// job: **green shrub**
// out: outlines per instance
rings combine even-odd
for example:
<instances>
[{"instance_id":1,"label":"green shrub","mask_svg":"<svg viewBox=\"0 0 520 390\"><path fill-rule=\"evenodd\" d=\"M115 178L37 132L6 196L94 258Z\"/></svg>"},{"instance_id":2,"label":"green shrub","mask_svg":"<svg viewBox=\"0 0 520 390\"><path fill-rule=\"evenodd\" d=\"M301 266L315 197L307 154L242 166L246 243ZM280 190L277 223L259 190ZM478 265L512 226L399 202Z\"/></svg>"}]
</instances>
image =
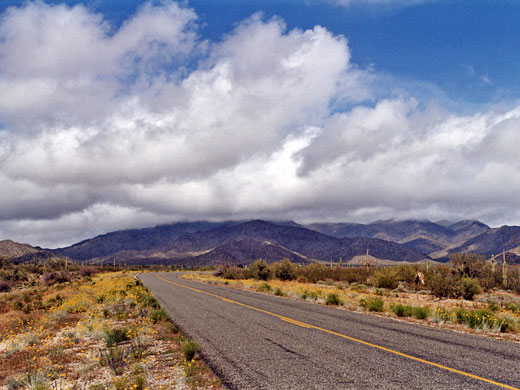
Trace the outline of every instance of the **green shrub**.
<instances>
[{"instance_id":1,"label":"green shrub","mask_svg":"<svg viewBox=\"0 0 520 390\"><path fill-rule=\"evenodd\" d=\"M145 386L145 379L141 376L137 376L135 379L135 386L133 386L133 389L138 390L144 390Z\"/></svg>"},{"instance_id":2,"label":"green shrub","mask_svg":"<svg viewBox=\"0 0 520 390\"><path fill-rule=\"evenodd\" d=\"M29 314L32 310L33 307L32 306L30 303L28 303L23 307L23 311L25 314Z\"/></svg>"},{"instance_id":3,"label":"green shrub","mask_svg":"<svg viewBox=\"0 0 520 390\"><path fill-rule=\"evenodd\" d=\"M296 277L296 265L292 264L290 260L285 259L280 262L271 264L270 268L271 268L273 273L275 277L281 280L294 280Z\"/></svg>"},{"instance_id":4,"label":"green shrub","mask_svg":"<svg viewBox=\"0 0 520 390\"><path fill-rule=\"evenodd\" d=\"M414 309L413 316L417 318L418 319L427 319L430 311L429 307L425 306L416 306L418 307L414 307Z\"/></svg>"},{"instance_id":5,"label":"green shrub","mask_svg":"<svg viewBox=\"0 0 520 390\"><path fill-rule=\"evenodd\" d=\"M158 310L154 310L150 313L149 318L151 319L152 323L156 324L159 322L160 322L166 318L167 316L166 311L165 313L164 309L156 309Z\"/></svg>"},{"instance_id":6,"label":"green shrub","mask_svg":"<svg viewBox=\"0 0 520 390\"><path fill-rule=\"evenodd\" d=\"M367 299L362 299L359 301L359 305L366 310L372 312L382 312L383 310L384 303L382 299L378 298L365 298Z\"/></svg>"},{"instance_id":7,"label":"green shrub","mask_svg":"<svg viewBox=\"0 0 520 390\"><path fill-rule=\"evenodd\" d=\"M276 287L274 291L274 295L279 296L284 296L286 295L285 292L280 289L281 288Z\"/></svg>"},{"instance_id":8,"label":"green shrub","mask_svg":"<svg viewBox=\"0 0 520 390\"><path fill-rule=\"evenodd\" d=\"M504 304L504 309L512 312L513 313L520 313L520 304L516 304L512 302L508 302Z\"/></svg>"},{"instance_id":9,"label":"green shrub","mask_svg":"<svg viewBox=\"0 0 520 390\"><path fill-rule=\"evenodd\" d=\"M508 331L517 332L519 328L519 324L517 320L513 317L509 315L505 314L500 317L501 324L501 328L500 331L503 332Z\"/></svg>"},{"instance_id":10,"label":"green shrub","mask_svg":"<svg viewBox=\"0 0 520 390\"><path fill-rule=\"evenodd\" d=\"M368 286L362 283L356 283L352 285L351 284L351 289L359 292L364 291L368 289Z\"/></svg>"},{"instance_id":11,"label":"green shrub","mask_svg":"<svg viewBox=\"0 0 520 390\"><path fill-rule=\"evenodd\" d=\"M457 284L457 288L459 292L460 296L467 300L473 300L474 295L481 294L482 290L477 280L471 278L463 277Z\"/></svg>"},{"instance_id":12,"label":"green shrub","mask_svg":"<svg viewBox=\"0 0 520 390\"><path fill-rule=\"evenodd\" d=\"M129 333L129 328L125 327L124 328L108 329L105 330L105 338L104 336L106 346L111 347L121 342L130 340Z\"/></svg>"},{"instance_id":13,"label":"green shrub","mask_svg":"<svg viewBox=\"0 0 520 390\"><path fill-rule=\"evenodd\" d=\"M456 310L455 314L457 323L464 324L471 328L490 330L503 332L507 329L511 329L514 325L514 321L512 322L504 316L503 318L497 318L492 311L485 309L470 311L462 308Z\"/></svg>"},{"instance_id":14,"label":"green shrub","mask_svg":"<svg viewBox=\"0 0 520 390\"><path fill-rule=\"evenodd\" d=\"M300 276L305 277L310 283L315 283L321 280L327 279L331 271L326 265L322 263L317 262L309 264L302 268L300 272Z\"/></svg>"},{"instance_id":15,"label":"green shrub","mask_svg":"<svg viewBox=\"0 0 520 390\"><path fill-rule=\"evenodd\" d=\"M266 280L270 279L271 275L271 271L268 266L266 262L263 260L258 260L254 262L248 267L248 272L252 278L259 280Z\"/></svg>"},{"instance_id":16,"label":"green shrub","mask_svg":"<svg viewBox=\"0 0 520 390\"><path fill-rule=\"evenodd\" d=\"M142 306L149 307L151 307L155 309L159 309L161 307L160 306L157 300L151 295L147 292L148 293L138 293L139 299L142 303Z\"/></svg>"},{"instance_id":17,"label":"green shrub","mask_svg":"<svg viewBox=\"0 0 520 390\"><path fill-rule=\"evenodd\" d=\"M301 298L303 299L315 301L319 298L319 296L318 292L314 291L304 290L300 295Z\"/></svg>"},{"instance_id":18,"label":"green shrub","mask_svg":"<svg viewBox=\"0 0 520 390\"><path fill-rule=\"evenodd\" d=\"M328 293L326 297L326 302L325 300L326 305L340 305L343 303L338 294L334 293Z\"/></svg>"},{"instance_id":19,"label":"green shrub","mask_svg":"<svg viewBox=\"0 0 520 390\"><path fill-rule=\"evenodd\" d=\"M399 317L411 317L414 313L414 308L411 306L399 304L398 304L391 306L392 311Z\"/></svg>"},{"instance_id":20,"label":"green shrub","mask_svg":"<svg viewBox=\"0 0 520 390\"><path fill-rule=\"evenodd\" d=\"M434 295L441 298L456 298L460 297L461 292L458 286L458 281L460 280L460 276L456 274L447 266L440 266L428 272L425 276L425 282L426 286L431 292Z\"/></svg>"},{"instance_id":21,"label":"green shrub","mask_svg":"<svg viewBox=\"0 0 520 390\"><path fill-rule=\"evenodd\" d=\"M265 282L261 284L260 285L257 290L260 292L270 292L271 290L271 286L267 283Z\"/></svg>"},{"instance_id":22,"label":"green shrub","mask_svg":"<svg viewBox=\"0 0 520 390\"><path fill-rule=\"evenodd\" d=\"M192 341L187 341L183 343L182 348L183 354L185 358L187 361L191 361L198 350L200 346L196 343Z\"/></svg>"},{"instance_id":23,"label":"green shrub","mask_svg":"<svg viewBox=\"0 0 520 390\"><path fill-rule=\"evenodd\" d=\"M517 265L513 267L509 267L507 279L508 283L508 288L509 288L518 294L520 294L520 265Z\"/></svg>"},{"instance_id":24,"label":"green shrub","mask_svg":"<svg viewBox=\"0 0 520 390\"><path fill-rule=\"evenodd\" d=\"M376 270L371 278L372 285L379 288L383 288L394 289L398 287L399 279L395 267L384 267Z\"/></svg>"}]
</instances>

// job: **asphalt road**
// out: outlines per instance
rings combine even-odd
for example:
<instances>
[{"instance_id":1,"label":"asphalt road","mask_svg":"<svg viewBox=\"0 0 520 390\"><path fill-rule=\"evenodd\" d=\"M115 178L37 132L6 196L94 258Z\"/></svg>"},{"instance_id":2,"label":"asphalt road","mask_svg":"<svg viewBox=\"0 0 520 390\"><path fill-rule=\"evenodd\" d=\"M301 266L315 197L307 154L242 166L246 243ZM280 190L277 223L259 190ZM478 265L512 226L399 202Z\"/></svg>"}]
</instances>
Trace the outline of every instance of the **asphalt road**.
<instances>
[{"instance_id":1,"label":"asphalt road","mask_svg":"<svg viewBox=\"0 0 520 390\"><path fill-rule=\"evenodd\" d=\"M440 330L360 313L351 312L295 300L211 285L180 279L176 273L140 274L140 279L153 293L176 324L201 345L200 353L229 389L422 389L520 389L520 344L493 340L481 337Z\"/></svg>"}]
</instances>

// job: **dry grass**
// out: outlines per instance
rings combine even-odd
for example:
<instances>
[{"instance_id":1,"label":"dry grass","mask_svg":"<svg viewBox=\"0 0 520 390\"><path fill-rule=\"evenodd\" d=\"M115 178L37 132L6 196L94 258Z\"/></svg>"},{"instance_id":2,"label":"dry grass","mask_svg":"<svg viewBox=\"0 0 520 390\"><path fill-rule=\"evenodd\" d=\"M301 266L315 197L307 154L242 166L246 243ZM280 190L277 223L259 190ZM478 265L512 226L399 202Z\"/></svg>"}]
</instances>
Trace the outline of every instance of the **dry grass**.
<instances>
[{"instance_id":1,"label":"dry grass","mask_svg":"<svg viewBox=\"0 0 520 390\"><path fill-rule=\"evenodd\" d=\"M29 290L6 293L1 297L10 309L0 314L0 389L11 390L19 389L50 390L91 390L114 389L119 390L150 389L221 389L220 382L197 356L190 363L184 360L180 347L183 337L168 320L154 323L149 314L154 310L150 305L151 297L147 290L128 273L110 273L74 282L66 286L49 287L39 292L45 302L54 298L59 294L62 299L56 305L46 309L34 310L27 314L13 308L13 302ZM107 338L113 329L122 329L123 337L114 341L113 346L108 348ZM110 360L105 357L118 355L118 359Z\"/></svg>"}]
</instances>

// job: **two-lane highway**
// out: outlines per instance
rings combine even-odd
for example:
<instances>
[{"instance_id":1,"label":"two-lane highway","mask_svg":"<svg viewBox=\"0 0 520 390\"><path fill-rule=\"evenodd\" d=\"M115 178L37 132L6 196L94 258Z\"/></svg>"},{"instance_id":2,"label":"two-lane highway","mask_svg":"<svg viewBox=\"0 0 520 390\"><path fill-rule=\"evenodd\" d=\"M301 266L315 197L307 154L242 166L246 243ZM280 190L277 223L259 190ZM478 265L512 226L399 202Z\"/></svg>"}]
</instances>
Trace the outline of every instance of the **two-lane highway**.
<instances>
[{"instance_id":1,"label":"two-lane highway","mask_svg":"<svg viewBox=\"0 0 520 390\"><path fill-rule=\"evenodd\" d=\"M402 322L273 296L200 283L179 278L177 273L141 274L140 279L154 294L176 324L201 345L201 353L229 389L491 389L520 389L520 344L492 340L481 337L440 330Z\"/></svg>"}]
</instances>

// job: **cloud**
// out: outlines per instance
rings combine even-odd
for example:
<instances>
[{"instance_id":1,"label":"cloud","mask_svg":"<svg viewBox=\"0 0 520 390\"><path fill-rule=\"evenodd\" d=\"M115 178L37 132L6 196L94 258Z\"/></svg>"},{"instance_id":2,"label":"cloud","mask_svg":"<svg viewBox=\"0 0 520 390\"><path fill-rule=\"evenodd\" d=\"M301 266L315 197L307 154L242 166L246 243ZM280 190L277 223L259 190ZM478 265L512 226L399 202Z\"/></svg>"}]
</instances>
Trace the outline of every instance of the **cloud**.
<instances>
[{"instance_id":1,"label":"cloud","mask_svg":"<svg viewBox=\"0 0 520 390\"><path fill-rule=\"evenodd\" d=\"M195 12L168 0L143 6L117 30L102 17L80 5L72 7L35 2L7 10L0 19L0 132L0 237L49 246L65 245L110 230L162 223L181 219L290 218L301 220L367 220L390 217L481 218L489 222L519 221L516 192L520 189L514 148L520 118L520 105L463 115L448 111L427 88L418 89L396 84L391 77L351 64L347 39L318 26L307 30L288 30L281 19L265 19L259 13L243 21L218 42L202 41Z\"/></svg>"},{"instance_id":2,"label":"cloud","mask_svg":"<svg viewBox=\"0 0 520 390\"><path fill-rule=\"evenodd\" d=\"M334 3L339 6L346 7L357 6L361 6L382 7L382 9L407 7L414 6L425 3L433 2L439 0L334 0Z\"/></svg>"}]
</instances>

